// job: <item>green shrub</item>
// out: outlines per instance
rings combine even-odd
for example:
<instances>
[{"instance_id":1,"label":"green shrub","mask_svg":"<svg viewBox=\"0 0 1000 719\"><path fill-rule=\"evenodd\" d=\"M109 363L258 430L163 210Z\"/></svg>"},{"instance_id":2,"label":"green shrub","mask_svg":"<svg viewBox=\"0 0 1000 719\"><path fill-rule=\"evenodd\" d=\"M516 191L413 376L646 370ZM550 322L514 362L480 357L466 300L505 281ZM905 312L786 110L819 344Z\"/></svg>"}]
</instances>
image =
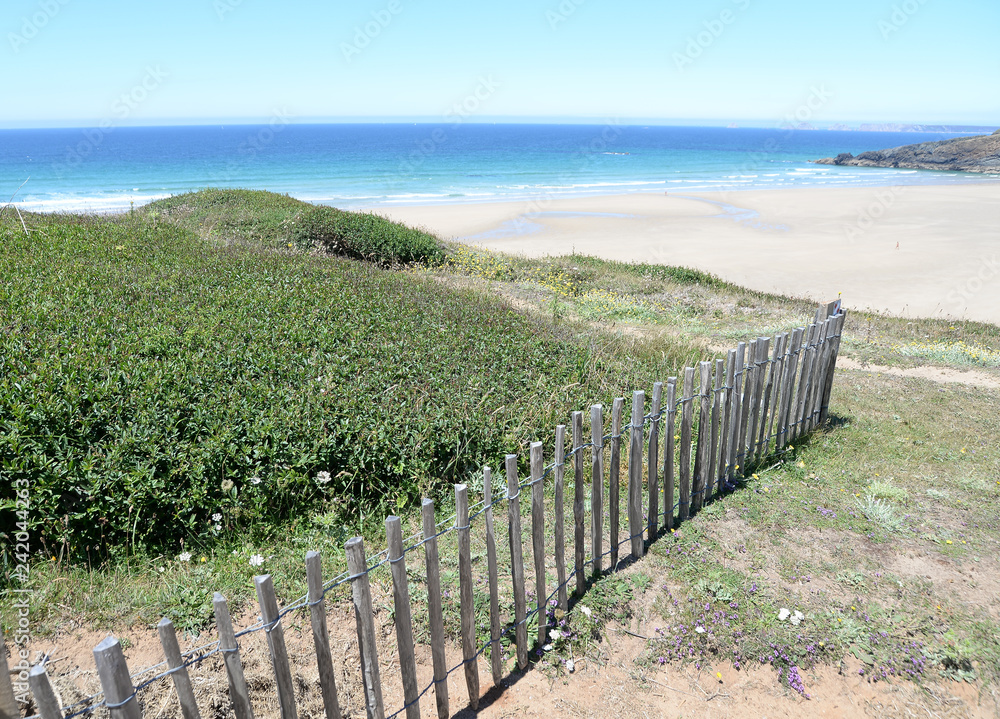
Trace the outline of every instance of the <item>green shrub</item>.
<instances>
[{"instance_id":1,"label":"green shrub","mask_svg":"<svg viewBox=\"0 0 1000 719\"><path fill-rule=\"evenodd\" d=\"M436 238L429 234L386 219L375 214L343 211L330 207L321 206L305 212L296 222L293 233L294 240L301 247L306 249L318 245L330 253L361 259L384 265L419 263L438 264L444 260L443 248Z\"/></svg>"},{"instance_id":2,"label":"green shrub","mask_svg":"<svg viewBox=\"0 0 1000 719\"><path fill-rule=\"evenodd\" d=\"M412 502L426 492L467 478L530 440L545 436L574 409L629 391L636 381L669 374L693 352L688 346L659 343L644 355L642 348L604 346L598 351L569 329L516 313L499 298L470 290L450 290L429 278L381 270L368 264L201 240L191 232L138 212L115 218L29 215L30 238L9 218L0 219L0 491L0 536L17 522L15 487L29 486L31 543L56 555L63 546L74 557L105 554L110 547L141 546L177 552L180 540L208 544L229 534L273 533L285 523L336 507Z\"/></svg>"}]
</instances>

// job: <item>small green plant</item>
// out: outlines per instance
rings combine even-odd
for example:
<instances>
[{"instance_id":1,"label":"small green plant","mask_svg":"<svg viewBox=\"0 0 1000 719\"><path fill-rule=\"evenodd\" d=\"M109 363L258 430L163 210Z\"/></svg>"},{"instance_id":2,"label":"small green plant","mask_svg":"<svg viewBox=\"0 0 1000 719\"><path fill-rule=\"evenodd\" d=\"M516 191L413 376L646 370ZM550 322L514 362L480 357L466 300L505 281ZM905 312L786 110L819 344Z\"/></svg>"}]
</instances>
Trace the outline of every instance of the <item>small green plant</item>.
<instances>
[{"instance_id":1,"label":"small green plant","mask_svg":"<svg viewBox=\"0 0 1000 719\"><path fill-rule=\"evenodd\" d=\"M908 495L908 491L904 488L893 485L889 480L874 480L869 486L867 490L868 494L877 499L881 499L903 501L907 499Z\"/></svg>"},{"instance_id":2,"label":"small green plant","mask_svg":"<svg viewBox=\"0 0 1000 719\"><path fill-rule=\"evenodd\" d=\"M871 522L886 531L893 532L897 531L901 528L902 520L892 505L867 493L863 498L856 500L855 504L860 512Z\"/></svg>"}]
</instances>

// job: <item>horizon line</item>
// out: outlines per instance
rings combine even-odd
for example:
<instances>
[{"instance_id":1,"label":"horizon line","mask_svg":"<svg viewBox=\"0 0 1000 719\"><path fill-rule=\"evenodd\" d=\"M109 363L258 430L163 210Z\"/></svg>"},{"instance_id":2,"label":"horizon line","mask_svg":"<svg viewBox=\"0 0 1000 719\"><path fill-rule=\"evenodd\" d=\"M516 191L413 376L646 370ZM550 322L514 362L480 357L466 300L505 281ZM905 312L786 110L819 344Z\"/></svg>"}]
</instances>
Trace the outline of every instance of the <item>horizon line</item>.
<instances>
[{"instance_id":1,"label":"horizon line","mask_svg":"<svg viewBox=\"0 0 1000 719\"><path fill-rule=\"evenodd\" d=\"M305 116L288 120L282 120L282 124L317 125L362 124L407 124L548 125L603 125L610 124L632 126L734 127L738 129L825 130L835 126L857 131L861 125L892 125L960 128L970 130L999 129L1000 123L938 122L925 122L894 120L876 120L838 119L821 122L802 123L805 127L790 127L787 122L752 118L662 118L591 116L487 116L457 120L433 116ZM256 126L268 124L268 120L257 117L233 117L229 118L156 118L145 121L125 123L112 123L111 127L155 128L160 127L206 127L232 125L241 126ZM86 129L106 125L109 120L87 121L76 119L63 121L41 120L36 123L9 125L0 121L0 130Z\"/></svg>"}]
</instances>

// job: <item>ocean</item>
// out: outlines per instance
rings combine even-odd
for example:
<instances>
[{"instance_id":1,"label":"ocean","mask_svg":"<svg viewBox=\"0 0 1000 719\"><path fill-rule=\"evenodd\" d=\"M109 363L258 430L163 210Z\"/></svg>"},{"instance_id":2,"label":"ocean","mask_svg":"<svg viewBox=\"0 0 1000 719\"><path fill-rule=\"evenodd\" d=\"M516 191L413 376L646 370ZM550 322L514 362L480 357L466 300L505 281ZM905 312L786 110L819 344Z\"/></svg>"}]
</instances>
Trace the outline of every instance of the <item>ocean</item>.
<instances>
[{"instance_id":1,"label":"ocean","mask_svg":"<svg viewBox=\"0 0 1000 719\"><path fill-rule=\"evenodd\" d=\"M958 136L950 133L908 133L630 125L400 124L294 124L278 117L268 125L117 127L70 129L0 130L0 203L25 183L14 199L20 208L38 211L121 211L166 196L211 187L253 188L285 193L306 201L350 208L446 202L494 201L637 192L731 190L819 186L838 187L1000 181L1000 176L815 165L810 160Z\"/></svg>"}]
</instances>

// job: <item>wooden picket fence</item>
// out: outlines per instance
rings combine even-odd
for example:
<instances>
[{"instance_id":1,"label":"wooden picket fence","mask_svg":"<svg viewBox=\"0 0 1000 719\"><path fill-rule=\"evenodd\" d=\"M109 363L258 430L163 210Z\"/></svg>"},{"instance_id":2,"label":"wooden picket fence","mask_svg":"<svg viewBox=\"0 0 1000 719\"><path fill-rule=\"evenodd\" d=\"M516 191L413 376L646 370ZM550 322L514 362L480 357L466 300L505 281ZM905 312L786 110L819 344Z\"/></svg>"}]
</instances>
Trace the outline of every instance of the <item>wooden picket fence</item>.
<instances>
[{"instance_id":1,"label":"wooden picket fence","mask_svg":"<svg viewBox=\"0 0 1000 719\"><path fill-rule=\"evenodd\" d=\"M583 412L571 413L571 449L566 452L567 426L556 427L553 463L545 467L541 441L530 445L530 479L519 482L517 454L505 457L506 495L494 501L491 470L484 469L482 508L471 516L467 485L455 486L456 516L439 532L432 499L422 500L422 541L405 548L399 517L386 519L387 550L373 558L367 557L362 537L346 541L347 572L324 584L319 553L310 551L305 558L308 596L279 611L271 575L254 578L261 618L257 625L236 633L225 598L216 592L214 606L218 638L211 651L182 655L172 622L164 617L157 627L168 669L134 686L119 640L109 637L95 647L94 655L103 695L62 708L42 663L13 676L29 683L39 719L67 719L105 708L113 719L141 719L138 691L154 682L172 680L184 719L201 719L187 668L220 653L227 673L231 707L237 719L255 718L241 662L238 637L264 630L275 679L275 691L282 719L297 719L292 677L281 619L293 611L308 610L326 719L343 717L330 650L325 596L332 588L349 583L356 622L365 711L372 719L386 719L369 576L386 563L391 570L396 637L404 705L391 715L420 719L420 699L433 689L438 717L450 717L449 674L463 668L472 710L477 710L480 697L478 658L488 649L493 683L499 685L504 675L500 641L513 631L518 669L525 670L530 653L529 622L537 625L537 646L547 643L549 601L568 611L570 583L577 597L585 593L588 579L623 566L618 549L626 543L632 560L643 557L648 543L686 519L713 497L733 488L748 471L825 422L845 314L837 302L820 306L813 324L770 338L762 337L729 351L726 358L686 368L682 378L668 378L664 403L663 382L654 383L648 415L644 391L633 393L629 426L622 426L625 397L612 402L610 434L605 434L604 407L591 407L589 442L584 433ZM449 669L446 665L438 538L457 532L462 662ZM418 688L406 555L423 548L433 682ZM472 519L484 518L490 609L489 637L477 637L474 621L472 560L470 550ZM514 619L505 625L500 610L494 507L506 502ZM529 611L522 530L521 489L529 489L534 606ZM568 573L564 519L566 471L572 471L573 569ZM5 666L0 678L0 719L19 717ZM585 450L590 449L590 551L587 557ZM546 583L546 537L553 539L556 586ZM546 534L546 480L551 477L551 534ZM621 487L622 443L627 435L627 486ZM626 516L622 522L620 500L625 489Z\"/></svg>"}]
</instances>

